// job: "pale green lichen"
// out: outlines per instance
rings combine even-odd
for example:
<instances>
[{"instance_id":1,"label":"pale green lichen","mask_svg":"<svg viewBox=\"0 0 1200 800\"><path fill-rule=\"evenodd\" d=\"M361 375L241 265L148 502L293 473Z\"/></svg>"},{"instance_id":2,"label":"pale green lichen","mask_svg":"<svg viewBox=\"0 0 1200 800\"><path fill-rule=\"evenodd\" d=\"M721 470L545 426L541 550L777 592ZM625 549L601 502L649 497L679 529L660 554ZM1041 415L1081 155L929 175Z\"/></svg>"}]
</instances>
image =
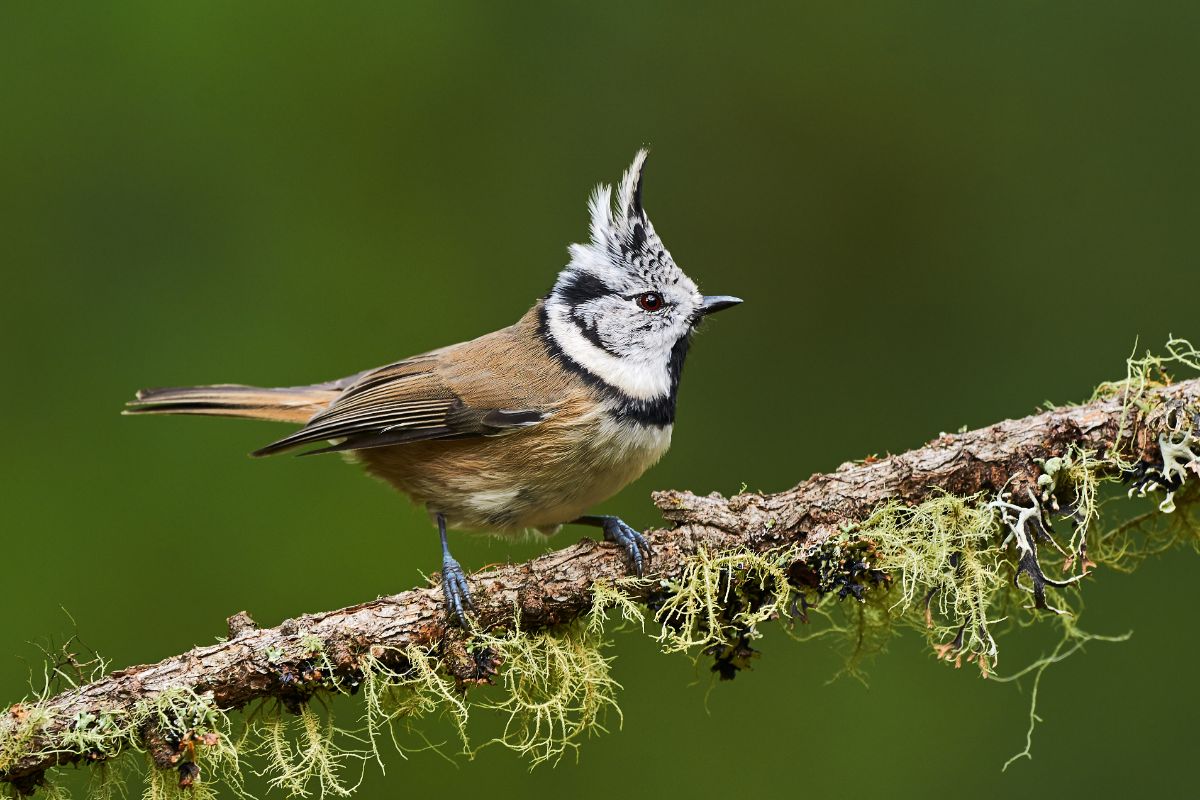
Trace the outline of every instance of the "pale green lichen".
<instances>
[{"instance_id":1,"label":"pale green lichen","mask_svg":"<svg viewBox=\"0 0 1200 800\"><path fill-rule=\"evenodd\" d=\"M992 498L937 494L914 507L892 502L879 507L865 522L844 532L843 540L869 542L871 566L888 574L896 585L888 607L901 621L916 622L911 612L924 606L924 626L938 656L958 664L975 661L986 676L995 666L1000 652L994 631L998 623L1029 622L1025 609L1034 608L1066 613L1075 604L1076 584L1097 564L1120 570L1149 551L1158 552L1196 534L1194 525L1173 525L1167 535L1146 536L1144 517L1134 528L1123 526L1088 537L1099 516L1101 485L1119 476L1119 466L1086 450L1072 448L1063 455L1040 462L1043 470L1036 482L1037 489L1018 499L1003 492ZM1196 457L1179 436L1162 440L1179 446L1164 452L1163 472L1179 483L1184 466L1194 471ZM868 642L863 626L834 621L835 629ZM1056 538L1052 516L1070 525L1071 535L1064 548ZM875 615L873 622L884 627L890 622ZM1050 592L1058 592L1059 600L1047 600Z\"/></svg>"},{"instance_id":2,"label":"pale green lichen","mask_svg":"<svg viewBox=\"0 0 1200 800\"><path fill-rule=\"evenodd\" d=\"M125 800L128 796L127 786L128 782L128 774L131 770L131 759L125 758L115 758L110 760L100 761L92 766L88 778L85 796L90 800Z\"/></svg>"},{"instance_id":3,"label":"pale green lichen","mask_svg":"<svg viewBox=\"0 0 1200 800\"><path fill-rule=\"evenodd\" d=\"M1173 379L1168 369L1183 368L1200 373L1200 352L1186 339L1170 336L1165 346L1166 354L1162 355L1146 351L1142 357L1136 357L1138 347L1135 342L1133 353L1126 360L1126 377L1120 380L1101 383L1093 392L1092 401L1114 397L1120 397L1122 401L1122 412L1115 445L1108 457L1119 467L1126 470L1134 466L1123 459L1122 450L1124 440L1129 432L1130 412L1136 410L1143 414L1149 413L1155 404L1151 391L1171 384Z\"/></svg>"},{"instance_id":4,"label":"pale green lichen","mask_svg":"<svg viewBox=\"0 0 1200 800\"><path fill-rule=\"evenodd\" d=\"M1200 554L1200 482L1194 481L1188 483L1175 493L1173 513L1165 514L1156 508L1133 517L1120 524L1104 530L1095 540L1090 550L1091 557L1108 568L1120 572L1131 572L1146 559L1180 547L1189 547Z\"/></svg>"},{"instance_id":5,"label":"pale green lichen","mask_svg":"<svg viewBox=\"0 0 1200 800\"><path fill-rule=\"evenodd\" d=\"M298 714L285 716L280 709L257 722L253 735L259 741L251 751L266 762L266 766L255 773L267 778L271 787L282 790L290 797L309 797L315 790L319 797L348 797L362 781L362 771L353 783L344 774L349 763L365 760L366 756L359 747L365 740L334 725L333 712L327 709L323 716L309 702L301 707ZM356 743L348 747L338 743L344 737Z\"/></svg>"},{"instance_id":6,"label":"pale green lichen","mask_svg":"<svg viewBox=\"0 0 1200 800\"><path fill-rule=\"evenodd\" d=\"M8 709L7 714L11 721L0 740L0 771L6 770L14 764L31 753L32 745L39 740L42 733L52 720L50 712L44 705L44 697L31 702L18 703Z\"/></svg>"},{"instance_id":7,"label":"pale green lichen","mask_svg":"<svg viewBox=\"0 0 1200 800\"><path fill-rule=\"evenodd\" d=\"M239 796L247 796L243 786L240 756L232 734L233 727L227 714L216 705L211 692L199 693L189 687L173 687L138 702L131 717L132 730L141 731L148 725L154 726L159 736L176 748L175 763L186 770L184 765L193 764L197 768L186 780L181 769L168 769L160 765L150 770L144 800L166 800L184 797L207 799L216 796L216 786L223 783ZM137 743L136 738L131 737L131 743Z\"/></svg>"},{"instance_id":8,"label":"pale green lichen","mask_svg":"<svg viewBox=\"0 0 1200 800\"><path fill-rule=\"evenodd\" d=\"M826 641L843 657L842 668L830 678L830 683L843 676L848 676L868 686L867 664L885 651L896 630L898 615L891 605L895 589L889 586L880 586L866 593L861 601L840 599L835 591L820 596L812 603L804 602L803 614L791 619L784 629L789 637L800 642Z\"/></svg>"},{"instance_id":9,"label":"pale green lichen","mask_svg":"<svg viewBox=\"0 0 1200 800\"><path fill-rule=\"evenodd\" d=\"M129 746L132 732L132 721L129 713L123 710L99 710L95 713L89 712L79 712L72 723L62 734L60 740L60 748L66 752L87 754L93 760L107 760L119 755L123 748Z\"/></svg>"},{"instance_id":10,"label":"pale green lichen","mask_svg":"<svg viewBox=\"0 0 1200 800\"><path fill-rule=\"evenodd\" d=\"M759 625L786 612L792 594L786 569L798 559L795 548L787 548L763 554L748 551L716 552L701 547L685 564L679 579L664 586L667 595L654 617L662 626L657 638L665 653L701 650L725 644L744 635L751 639L760 637ZM745 602L747 592L754 594L752 602Z\"/></svg>"},{"instance_id":11,"label":"pale green lichen","mask_svg":"<svg viewBox=\"0 0 1200 800\"><path fill-rule=\"evenodd\" d=\"M1128 641L1132 632L1114 636L1092 634L1079 629L1067 618L1062 627L1062 635L1052 652L1039 658L1020 670L1010 675L1003 676L993 675L992 679L998 682L1014 682L1030 674L1034 675L1030 693L1029 720L1023 749L1008 759L1002 766L1002 771L1023 758L1032 759L1032 747L1033 735L1038 724L1044 720L1037 713L1039 688L1043 675L1047 668L1068 658L1083 649L1087 644L1095 642L1118 643Z\"/></svg>"},{"instance_id":12,"label":"pale green lichen","mask_svg":"<svg viewBox=\"0 0 1200 800\"><path fill-rule=\"evenodd\" d=\"M1147 350L1141 358L1136 356L1138 346L1136 341L1131 355L1126 360L1126 377L1120 380L1103 382L1096 387L1090 400L1094 401L1114 397L1121 397L1129 404L1146 413L1151 407L1143 403L1144 398L1152 389L1169 385L1173 378L1167 370L1181 367L1200 373L1200 353L1189 340L1171 335L1165 345L1166 354L1157 354Z\"/></svg>"},{"instance_id":13,"label":"pale green lichen","mask_svg":"<svg viewBox=\"0 0 1200 800\"><path fill-rule=\"evenodd\" d=\"M1063 456L1037 461L1043 470L1037 481L1038 499L1049 511L1060 515L1073 524L1073 534L1067 549L1072 553L1086 553L1088 531L1099 516L1099 487L1107 478L1103 477L1108 464L1096 457L1095 452L1072 445Z\"/></svg>"},{"instance_id":14,"label":"pale green lichen","mask_svg":"<svg viewBox=\"0 0 1200 800\"><path fill-rule=\"evenodd\" d=\"M990 628L997 620L993 611L996 595L1006 583L1000 568L1001 556L996 545L997 513L978 496L964 498L947 494L938 494L913 508L892 501L881 506L851 536L870 542L874 555L874 567L892 576L898 592L889 609L896 613L920 611L931 638L940 645L956 642L955 651L943 650L943 656L957 657L964 652L984 669L993 664L999 652Z\"/></svg>"},{"instance_id":15,"label":"pale green lichen","mask_svg":"<svg viewBox=\"0 0 1200 800\"><path fill-rule=\"evenodd\" d=\"M427 714L437 709L448 715L461 739L465 750L469 750L469 740L467 729L470 713L469 705L454 679L442 673L438 659L426 650L415 645L409 645L404 651L410 665L411 675L409 689L417 695L408 702L407 708L419 707Z\"/></svg>"},{"instance_id":16,"label":"pale green lichen","mask_svg":"<svg viewBox=\"0 0 1200 800\"><path fill-rule=\"evenodd\" d=\"M307 633L300 637L300 644L301 648L311 655L324 654L325 650L324 641L319 637L311 633Z\"/></svg>"},{"instance_id":17,"label":"pale green lichen","mask_svg":"<svg viewBox=\"0 0 1200 800\"><path fill-rule=\"evenodd\" d=\"M552 632L524 633L514 628L503 635L487 634L480 637L480 644L493 650L503 661L504 667L499 676L501 691L499 699L484 702L481 707L500 713L504 719L503 732L492 741L501 744L528 758L533 766L547 762L557 762L569 750L578 750L580 740L589 735L605 731L606 714L612 712L620 725L621 715L615 696L621 686L610 676L611 659L603 654L604 641L586 625L577 623Z\"/></svg>"},{"instance_id":18,"label":"pale green lichen","mask_svg":"<svg viewBox=\"0 0 1200 800\"><path fill-rule=\"evenodd\" d=\"M419 648L412 646L405 651L382 649L361 659L362 681L360 690L364 701L363 733L370 746L370 754L382 771L386 771L379 743L385 731L396 752L406 758L408 752L425 749L439 750L413 724L440 712L450 717L464 748L469 744L466 727L469 717L469 709L462 695L457 691L453 680L438 673L438 661ZM413 747L405 742L413 736L423 739L424 747ZM395 662L404 663L408 668L400 671L388 665Z\"/></svg>"},{"instance_id":19,"label":"pale green lichen","mask_svg":"<svg viewBox=\"0 0 1200 800\"><path fill-rule=\"evenodd\" d=\"M515 626L505 631L475 634L470 647L485 660L502 664L494 697L469 702L458 682L444 673L439 659L422 648L411 646L401 651L382 651L363 660L364 739L371 743L371 755L381 761L376 742L385 729L397 750L403 753L411 749L400 740L413 732L412 722L437 714L449 718L468 756L479 752L468 736L468 724L475 711L498 713L502 722L501 734L484 744L500 744L528 757L533 765L557 761L569 750L576 750L582 737L604 730L605 715L610 711L620 718L615 698L618 685L610 674L610 660L601 652L604 644L596 628L580 622L554 631L527 633ZM426 749L435 747L422 737Z\"/></svg>"},{"instance_id":20,"label":"pale green lichen","mask_svg":"<svg viewBox=\"0 0 1200 800\"><path fill-rule=\"evenodd\" d=\"M635 625L644 633L645 630L646 615L642 607L627 590L632 590L644 582L639 578L628 577L616 580L601 579L592 584L592 604L586 624L589 633L597 637L601 636L612 626L609 611L615 611L618 618L617 628Z\"/></svg>"}]
</instances>

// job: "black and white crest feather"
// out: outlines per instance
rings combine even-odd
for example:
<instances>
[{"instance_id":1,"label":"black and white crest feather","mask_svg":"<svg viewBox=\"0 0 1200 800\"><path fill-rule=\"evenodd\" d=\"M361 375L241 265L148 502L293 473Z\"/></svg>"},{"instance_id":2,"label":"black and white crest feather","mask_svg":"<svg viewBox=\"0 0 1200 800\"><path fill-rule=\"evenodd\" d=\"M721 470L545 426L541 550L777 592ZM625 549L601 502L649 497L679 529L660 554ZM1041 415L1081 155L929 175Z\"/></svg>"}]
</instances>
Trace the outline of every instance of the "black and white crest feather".
<instances>
[{"instance_id":1,"label":"black and white crest feather","mask_svg":"<svg viewBox=\"0 0 1200 800\"><path fill-rule=\"evenodd\" d=\"M570 246L570 262L560 274L545 303L542 323L544 340L561 362L607 392L617 413L644 424L667 425L673 421L676 390L690 335L700 317L703 299L695 284L676 264L655 231L643 207L643 178L647 151L640 150L619 184L614 205L612 187L599 185L590 198L590 242ZM651 292L663 300L660 310L647 311L638 300Z\"/></svg>"}]
</instances>

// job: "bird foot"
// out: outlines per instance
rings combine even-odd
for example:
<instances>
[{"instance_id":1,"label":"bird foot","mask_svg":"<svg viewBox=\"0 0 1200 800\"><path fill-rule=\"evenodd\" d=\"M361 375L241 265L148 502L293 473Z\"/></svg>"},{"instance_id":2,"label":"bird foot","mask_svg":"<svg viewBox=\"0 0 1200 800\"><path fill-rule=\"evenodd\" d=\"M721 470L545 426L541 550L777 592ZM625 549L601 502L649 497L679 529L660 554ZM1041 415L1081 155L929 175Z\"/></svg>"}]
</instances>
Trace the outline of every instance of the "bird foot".
<instances>
[{"instance_id":1,"label":"bird foot","mask_svg":"<svg viewBox=\"0 0 1200 800\"><path fill-rule=\"evenodd\" d=\"M645 537L618 517L610 516L603 519L602 529L605 540L617 544L622 548L629 563L637 577L642 577L646 567L652 559L652 549Z\"/></svg>"},{"instance_id":2,"label":"bird foot","mask_svg":"<svg viewBox=\"0 0 1200 800\"><path fill-rule=\"evenodd\" d=\"M464 571L455 559L448 555L443 559L441 584L444 596L445 609L448 617L456 621L464 629L468 628L467 613L474 611L469 586Z\"/></svg>"}]
</instances>

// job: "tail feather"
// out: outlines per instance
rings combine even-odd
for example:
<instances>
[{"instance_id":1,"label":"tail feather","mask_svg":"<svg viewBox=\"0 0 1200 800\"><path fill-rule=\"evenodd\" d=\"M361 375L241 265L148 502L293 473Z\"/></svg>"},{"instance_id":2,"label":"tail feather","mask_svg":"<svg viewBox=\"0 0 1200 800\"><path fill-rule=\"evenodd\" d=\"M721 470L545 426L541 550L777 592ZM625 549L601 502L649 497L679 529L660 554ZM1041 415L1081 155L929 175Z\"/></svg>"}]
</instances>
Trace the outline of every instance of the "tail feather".
<instances>
[{"instance_id":1,"label":"tail feather","mask_svg":"<svg viewBox=\"0 0 1200 800\"><path fill-rule=\"evenodd\" d=\"M328 386L316 386L265 388L231 384L203 386L144 389L137 392L136 399L128 403L123 414L187 414L224 416L297 423L302 424L329 405L340 393L339 389Z\"/></svg>"}]
</instances>

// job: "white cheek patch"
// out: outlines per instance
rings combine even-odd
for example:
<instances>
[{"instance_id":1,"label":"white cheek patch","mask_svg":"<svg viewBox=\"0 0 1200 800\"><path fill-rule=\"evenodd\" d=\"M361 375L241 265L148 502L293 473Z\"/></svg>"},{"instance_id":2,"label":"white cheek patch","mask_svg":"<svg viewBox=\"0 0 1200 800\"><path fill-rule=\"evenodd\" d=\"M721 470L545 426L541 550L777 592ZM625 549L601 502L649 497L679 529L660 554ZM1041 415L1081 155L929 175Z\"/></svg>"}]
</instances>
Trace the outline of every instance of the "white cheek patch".
<instances>
[{"instance_id":1,"label":"white cheek patch","mask_svg":"<svg viewBox=\"0 0 1200 800\"><path fill-rule=\"evenodd\" d=\"M570 312L559 303L551 303L546 307L548 331L564 354L606 383L618 389L629 397L639 400L655 400L668 396L671 390L671 379L668 367L670 353L648 353L641 355L614 356L590 342L567 316Z\"/></svg>"}]
</instances>

